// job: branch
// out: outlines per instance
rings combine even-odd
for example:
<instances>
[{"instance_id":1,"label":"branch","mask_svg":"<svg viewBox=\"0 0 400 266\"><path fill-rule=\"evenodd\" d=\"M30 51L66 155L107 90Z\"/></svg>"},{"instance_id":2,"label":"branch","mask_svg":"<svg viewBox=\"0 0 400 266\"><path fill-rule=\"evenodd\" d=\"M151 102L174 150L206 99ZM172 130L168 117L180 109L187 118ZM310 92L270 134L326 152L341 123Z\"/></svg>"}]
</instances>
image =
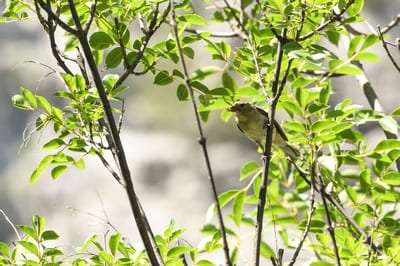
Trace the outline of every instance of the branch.
<instances>
[{"instance_id":1,"label":"branch","mask_svg":"<svg viewBox=\"0 0 400 266\"><path fill-rule=\"evenodd\" d=\"M295 251L289 264L289 266L290 266L294 265L302 247L304 242L308 235L311 225L312 217L316 208L315 207L315 191L314 186L312 183L311 188L310 203L308 216L306 226L299 243Z\"/></svg>"},{"instance_id":2,"label":"branch","mask_svg":"<svg viewBox=\"0 0 400 266\"><path fill-rule=\"evenodd\" d=\"M241 34L237 32L211 32L202 30L194 29L186 29L183 31L195 34L200 34L206 32L211 34L210 38L211 37L220 38L228 38L237 37L241 37Z\"/></svg>"},{"instance_id":3,"label":"branch","mask_svg":"<svg viewBox=\"0 0 400 266\"><path fill-rule=\"evenodd\" d=\"M379 25L377 26L378 30L378 36L382 43L382 45L387 54L393 65L394 65L398 72L400 72L400 67L396 62L390 52L387 46L387 44L383 37L383 34Z\"/></svg>"},{"instance_id":4,"label":"branch","mask_svg":"<svg viewBox=\"0 0 400 266\"><path fill-rule=\"evenodd\" d=\"M160 22L157 25L157 20L158 16L154 16L151 22L148 30L145 30L145 35L142 44L133 61L124 73L123 73L115 84L113 89L118 88L126 79L130 74L134 73L134 71L143 56L144 52L146 48L149 43L149 41L154 33L161 25L164 21L169 13L170 9L170 3L167 8L164 11L161 16Z\"/></svg>"},{"instance_id":5,"label":"branch","mask_svg":"<svg viewBox=\"0 0 400 266\"><path fill-rule=\"evenodd\" d=\"M42 9L46 11L47 14L59 25L66 31L74 35L78 35L78 31L72 28L63 21L55 14L53 12L50 6L43 2L43 0L34 0L35 2L37 1Z\"/></svg>"},{"instance_id":6,"label":"branch","mask_svg":"<svg viewBox=\"0 0 400 266\"><path fill-rule=\"evenodd\" d=\"M350 0L342 10L337 15L333 10L333 13L331 15L330 19L329 19L325 22L321 24L315 29L304 35L299 37L298 40L299 41L303 41L309 38L315 34L315 33L320 31L324 29L327 26L334 21L336 21L340 16L344 14L349 7L354 3L354 0Z\"/></svg>"},{"instance_id":7,"label":"branch","mask_svg":"<svg viewBox=\"0 0 400 266\"><path fill-rule=\"evenodd\" d=\"M386 33L396 26L397 26L397 25L400 21L400 14L396 14L398 15L390 21L387 26L382 29L381 33L384 34Z\"/></svg>"},{"instance_id":8,"label":"branch","mask_svg":"<svg viewBox=\"0 0 400 266\"><path fill-rule=\"evenodd\" d=\"M328 207L326 200L326 195L325 186L322 179L320 175L318 173L318 182L320 186L320 189L319 187L321 197L323 204L326 217L328 226L328 231L332 240L333 245L334 249L334 253L336 258L337 265L339 266L341 265L340 261L340 257L338 249L334 230L330 216L329 210Z\"/></svg>"},{"instance_id":9,"label":"branch","mask_svg":"<svg viewBox=\"0 0 400 266\"><path fill-rule=\"evenodd\" d=\"M208 173L208 177L212 190L212 194L214 199L215 205L217 211L217 215L220 225L220 231L223 243L223 248L225 257L225 261L226 265L231 266L232 264L229 254L229 250L223 217L220 205L218 200L218 196L215 183L210 161L206 144L206 139L203 133L202 127L198 110L194 95L194 91L190 81L189 75L185 61L179 37L177 24L175 11L174 6L174 1L170 0L171 12L171 25L175 39L180 59L182 65L183 73L187 89L189 93L195 116L198 130L200 136L199 137L198 141L202 149Z\"/></svg>"},{"instance_id":10,"label":"branch","mask_svg":"<svg viewBox=\"0 0 400 266\"><path fill-rule=\"evenodd\" d=\"M269 108L269 123L266 129L266 142L262 159L263 161L263 167L261 183L257 206L256 230L255 237L254 261L254 265L257 266L260 264L260 251L262 239L263 222L268 182L268 176L271 157L272 142L274 126L274 119L276 106L278 102L279 98L278 85L279 85L280 73L283 57L283 41L286 37L287 30L284 28L281 33L281 38L278 39L278 43L276 60L274 74L274 78L272 84L272 94L270 103Z\"/></svg>"},{"instance_id":11,"label":"branch","mask_svg":"<svg viewBox=\"0 0 400 266\"><path fill-rule=\"evenodd\" d=\"M104 110L108 128L110 133L112 142L110 143L111 151L117 160L116 163L123 178L126 186L126 191L136 223L151 264L155 266L164 265L150 226L134 189L130 172L121 140L119 135L117 126L112 111L110 103L99 72L96 65L86 34L81 25L77 11L73 0L68 0L71 13L74 22L76 26L76 35L80 42L85 57L93 78L95 84Z\"/></svg>"}]
</instances>

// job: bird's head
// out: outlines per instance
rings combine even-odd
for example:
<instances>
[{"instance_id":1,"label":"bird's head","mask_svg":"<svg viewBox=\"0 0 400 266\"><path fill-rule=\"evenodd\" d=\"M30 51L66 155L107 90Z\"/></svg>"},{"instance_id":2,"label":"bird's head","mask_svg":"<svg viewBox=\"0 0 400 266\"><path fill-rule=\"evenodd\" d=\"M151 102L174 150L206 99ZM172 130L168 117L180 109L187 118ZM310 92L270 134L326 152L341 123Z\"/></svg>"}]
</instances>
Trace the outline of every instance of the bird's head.
<instances>
[{"instance_id":1,"label":"bird's head","mask_svg":"<svg viewBox=\"0 0 400 266\"><path fill-rule=\"evenodd\" d=\"M248 111L252 109L252 105L249 103L244 101L240 101L233 104L233 105L228 108L227 107L227 111L239 113L242 113Z\"/></svg>"}]
</instances>

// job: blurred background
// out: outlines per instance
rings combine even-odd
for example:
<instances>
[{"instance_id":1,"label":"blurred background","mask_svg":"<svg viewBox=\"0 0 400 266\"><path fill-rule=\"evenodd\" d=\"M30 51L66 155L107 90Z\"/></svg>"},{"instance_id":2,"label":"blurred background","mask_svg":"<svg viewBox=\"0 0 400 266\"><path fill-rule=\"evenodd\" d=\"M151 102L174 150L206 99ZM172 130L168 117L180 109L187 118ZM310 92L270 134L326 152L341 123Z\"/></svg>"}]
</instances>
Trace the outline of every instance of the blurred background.
<instances>
[{"instance_id":1,"label":"blurred background","mask_svg":"<svg viewBox=\"0 0 400 266\"><path fill-rule=\"evenodd\" d=\"M51 94L63 87L56 74L49 74L51 70L38 63L41 62L55 68L56 64L51 55L47 37L38 23L34 20L0 24L0 103L0 208L8 217L13 224L31 224L31 215L37 214L46 218L47 228L55 230L61 237L60 243L72 251L92 233L104 233L111 228L105 224L105 218L133 242L140 242L125 192L115 181L96 157L86 157L86 170L69 169L54 182L47 170L34 186L29 185L29 176L46 153L40 147L52 137L51 127L44 134L34 133L27 144L22 147L24 131L26 136L31 132L36 114L13 108L10 98L15 94L20 94L20 85L50 98L53 104L57 101ZM199 229L204 222L207 209L212 202L211 193L204 162L197 140L198 135L192 108L189 102L177 102L176 85L168 87L154 85L152 74L127 81L131 88L126 93L126 110L122 132L122 139L125 146L135 186L155 233L161 233L174 218L178 227L188 228L183 238L194 247L201 238ZM219 112L214 112L204 128L213 169L219 192L245 186L238 181L241 165L250 160L260 161L255 145L240 134L232 122L226 123L219 118ZM365 70L388 114L399 106L399 90L400 78L381 47L377 45L374 51L381 57L381 64L364 64ZM366 1L363 15L375 29L378 23L383 27L400 12L398 1L386 0L382 1ZM345 98L351 98L355 104L369 106L354 77L335 79L334 88L336 93L332 98L332 104ZM10 224L0 214L0 241L9 243L17 238ZM372 145L384 136L381 131L372 124L363 128ZM195 69L201 64L207 65L211 57L207 54L200 56L203 49L199 46L196 62L188 61ZM392 31L388 40L393 42L400 32L399 27ZM364 22L359 29L369 31ZM251 233L243 237L252 242ZM214 79L212 86L220 84L219 80ZM4 10L4 2L0 2L0 11ZM205 7L197 6L200 13ZM169 28L165 26L166 35Z\"/></svg>"}]
</instances>

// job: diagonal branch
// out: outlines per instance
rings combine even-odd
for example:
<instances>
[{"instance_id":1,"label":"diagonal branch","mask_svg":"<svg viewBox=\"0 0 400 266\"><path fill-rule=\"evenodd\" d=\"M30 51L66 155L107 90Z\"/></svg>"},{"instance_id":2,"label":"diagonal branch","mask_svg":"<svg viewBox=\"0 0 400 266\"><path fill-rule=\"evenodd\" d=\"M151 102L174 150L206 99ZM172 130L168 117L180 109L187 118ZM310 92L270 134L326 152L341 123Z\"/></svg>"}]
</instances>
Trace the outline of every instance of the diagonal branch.
<instances>
[{"instance_id":1,"label":"diagonal branch","mask_svg":"<svg viewBox=\"0 0 400 266\"><path fill-rule=\"evenodd\" d=\"M108 129L110 133L112 142L109 145L114 156L117 159L116 164L118 165L120 173L125 183L126 191L136 223L151 264L156 266L164 264L160 254L150 226L134 189L132 180L123 145L121 141L116 123L112 111L110 103L99 72L96 65L86 34L81 25L77 11L73 0L68 0L71 13L74 22L76 26L76 35L80 42L85 57L101 100L104 111Z\"/></svg>"},{"instance_id":2,"label":"diagonal branch","mask_svg":"<svg viewBox=\"0 0 400 266\"><path fill-rule=\"evenodd\" d=\"M207 169L208 173L208 177L212 190L212 194L214 199L215 205L217 211L217 215L220 225L220 231L222 239L226 265L231 266L232 264L229 254L229 250L225 228L223 217L220 205L218 200L218 196L215 183L210 161L206 144L206 139L204 135L197 106L194 95L194 91L191 84L181 45L178 32L176 17L173 0L170 0L171 12L171 25L175 39L180 59L182 66L184 77L187 89L189 93L195 116L198 130L200 136L198 141L201 146Z\"/></svg>"}]
</instances>

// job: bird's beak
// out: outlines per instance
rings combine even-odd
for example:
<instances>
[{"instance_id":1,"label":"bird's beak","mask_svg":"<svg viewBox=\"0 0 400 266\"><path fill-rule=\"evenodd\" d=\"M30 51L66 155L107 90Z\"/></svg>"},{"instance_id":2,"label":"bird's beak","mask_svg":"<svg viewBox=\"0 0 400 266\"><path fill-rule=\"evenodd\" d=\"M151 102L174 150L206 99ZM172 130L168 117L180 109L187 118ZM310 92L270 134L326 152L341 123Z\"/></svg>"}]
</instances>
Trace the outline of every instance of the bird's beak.
<instances>
[{"instance_id":1,"label":"bird's beak","mask_svg":"<svg viewBox=\"0 0 400 266\"><path fill-rule=\"evenodd\" d=\"M231 106L226 109L226 110L230 112L236 112L237 111L234 105Z\"/></svg>"}]
</instances>

